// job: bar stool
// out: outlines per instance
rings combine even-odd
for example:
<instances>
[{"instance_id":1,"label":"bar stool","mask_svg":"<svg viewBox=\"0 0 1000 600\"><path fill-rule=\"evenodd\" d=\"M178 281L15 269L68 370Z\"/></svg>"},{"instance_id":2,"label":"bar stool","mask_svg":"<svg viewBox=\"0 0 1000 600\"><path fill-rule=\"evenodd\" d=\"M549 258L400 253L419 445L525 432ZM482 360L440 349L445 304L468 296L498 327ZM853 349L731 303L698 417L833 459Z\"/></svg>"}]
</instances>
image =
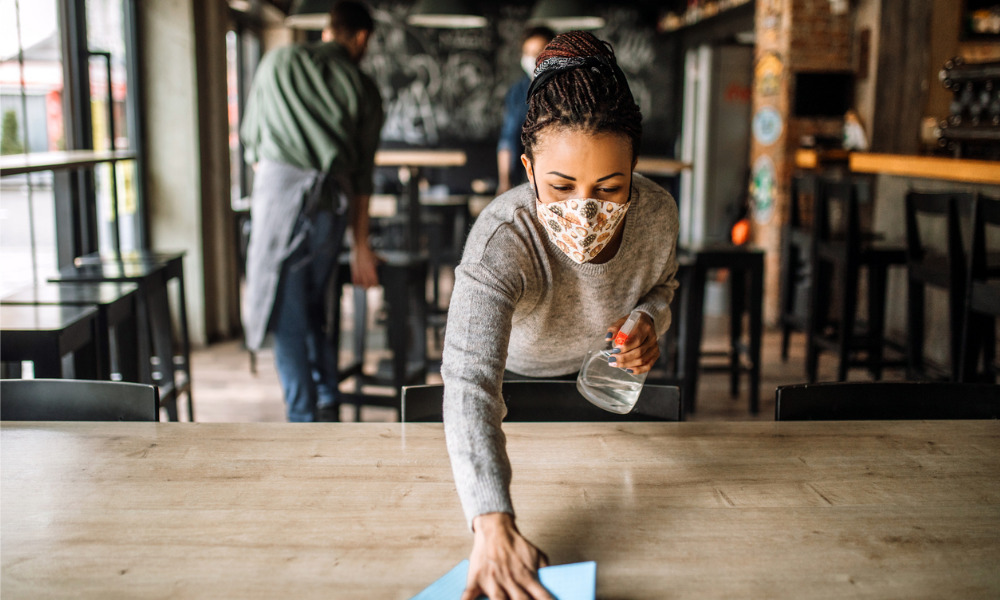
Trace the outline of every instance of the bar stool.
<instances>
[{"instance_id":1,"label":"bar stool","mask_svg":"<svg viewBox=\"0 0 1000 600\"><path fill-rule=\"evenodd\" d=\"M730 394L735 397L739 394L739 381L741 372L749 373L749 409L752 415L759 412L760 354L762 327L762 311L764 252L760 249L746 246L706 245L689 248L678 248L679 277L681 281L681 306L679 322L679 336L678 369L681 374L682 399L688 412L694 412L696 407L696 394L699 370L712 371L724 370L730 373ZM701 357L711 355L701 350L705 289L708 271L723 269L729 270L730 292L730 348L724 354L730 359L727 366L701 366ZM745 315L749 317L749 340L743 341L743 319Z\"/></svg>"},{"instance_id":2,"label":"bar stool","mask_svg":"<svg viewBox=\"0 0 1000 600\"><path fill-rule=\"evenodd\" d=\"M816 190L816 175L811 173L802 173L796 175L791 182L788 218L782 228L780 270L780 301L779 324L782 333L781 344L781 358L784 363L788 358L790 337L792 332L806 332L808 309L808 291L812 275L810 269L814 238L811 230L802 214L802 206L813 207Z\"/></svg>"},{"instance_id":3,"label":"bar stool","mask_svg":"<svg viewBox=\"0 0 1000 600\"><path fill-rule=\"evenodd\" d=\"M959 381L962 330L965 310L968 261L965 254L966 244L963 244L961 223L970 219L975 197L973 193L936 192L926 193L911 191L906 194L907 274L907 348L908 378L928 378L933 371L940 378L952 381ZM925 310L924 300L926 286L943 290L948 294L949 317L949 365L945 368L926 363L923 355ZM926 227L939 218L944 218L946 229L946 247L944 252L927 244L927 236L921 236L921 221Z\"/></svg>"},{"instance_id":4,"label":"bar stool","mask_svg":"<svg viewBox=\"0 0 1000 600\"><path fill-rule=\"evenodd\" d=\"M366 345L367 302L365 290L354 287L353 362L338 368L338 383L354 377L354 392L342 394L343 401L353 403L359 416L362 405L381 406L401 410L402 386L425 383L427 371L427 312L426 289L429 262L426 253L415 254L401 251L379 251L378 255L382 260L378 272L387 310L386 328L388 349L393 353L389 361L380 363L375 373L365 373L363 367ZM342 285L351 280L346 256L342 256L334 293L331 297L334 309L333 332L340 332L340 302ZM363 392L366 386L391 388L391 394L383 395Z\"/></svg>"},{"instance_id":5,"label":"bar stool","mask_svg":"<svg viewBox=\"0 0 1000 600\"><path fill-rule=\"evenodd\" d=\"M833 180L821 179L818 186L813 214L813 235L815 239L811 270L813 274L807 330L807 346L806 369L809 383L817 380L819 356L822 351L835 351L839 359L837 380L845 381L849 366L863 365L870 369L875 379L881 379L882 368L888 364L883 359L885 300L888 267L906 264L906 247L882 243L875 235L863 233L860 226L859 195L870 189L869 181L864 179ZM855 333L859 276L862 266L868 269L868 318L866 331L859 335ZM827 333L832 278L835 271L841 295L837 309L839 319L832 333ZM852 360L857 351L867 351L867 361Z\"/></svg>"},{"instance_id":6,"label":"bar stool","mask_svg":"<svg viewBox=\"0 0 1000 600\"><path fill-rule=\"evenodd\" d=\"M93 254L77 258L74 265L62 268L57 276L50 277L48 281L71 283L122 282L138 284L140 301L146 308L148 337L153 368L151 376L152 382L159 386L161 404L167 411L168 419L178 421L177 400L180 395L186 395L189 418L194 420L190 362L190 344L187 321L183 269L184 252L163 253L139 251L119 257L105 257ZM179 320L177 326L180 348L175 348L173 319L170 307L169 281L176 281L179 289L177 311Z\"/></svg>"},{"instance_id":7,"label":"bar stool","mask_svg":"<svg viewBox=\"0 0 1000 600\"><path fill-rule=\"evenodd\" d=\"M93 306L45 305L5 305L0 305L0 355L5 363L15 363L14 371L19 371L20 361L32 361L34 369L34 378L62 378L68 375L63 369L63 357L72 353L74 362L73 379L98 379L103 369L100 352L97 351L98 327L98 308Z\"/></svg>"},{"instance_id":8,"label":"bar stool","mask_svg":"<svg viewBox=\"0 0 1000 600\"><path fill-rule=\"evenodd\" d=\"M966 299L966 316L963 328L960 381L986 381L995 383L1000 373L1000 366L996 361L996 323L1000 315L1000 248L990 248L990 242L1000 234L1000 199L978 196L973 209L973 226ZM992 229L991 235L987 235L987 225Z\"/></svg>"},{"instance_id":9,"label":"bar stool","mask_svg":"<svg viewBox=\"0 0 1000 600\"><path fill-rule=\"evenodd\" d=\"M4 297L0 303L10 305L43 305L96 306L98 310L97 328L100 363L99 379L119 379L131 382L150 382L148 346L145 328L137 326L145 317L144 313L141 318L137 285L125 283L74 284L40 283L25 287Z\"/></svg>"}]
</instances>

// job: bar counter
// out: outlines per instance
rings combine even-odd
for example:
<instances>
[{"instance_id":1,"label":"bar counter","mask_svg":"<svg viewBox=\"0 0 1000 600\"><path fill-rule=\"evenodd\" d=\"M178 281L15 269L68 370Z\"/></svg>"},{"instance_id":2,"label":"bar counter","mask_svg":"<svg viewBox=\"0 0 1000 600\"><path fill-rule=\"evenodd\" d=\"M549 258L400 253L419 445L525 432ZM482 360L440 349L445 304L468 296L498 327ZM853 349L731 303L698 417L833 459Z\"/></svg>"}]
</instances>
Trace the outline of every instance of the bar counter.
<instances>
[{"instance_id":1,"label":"bar counter","mask_svg":"<svg viewBox=\"0 0 1000 600\"><path fill-rule=\"evenodd\" d=\"M849 422L516 423L504 425L513 471L513 499L520 530L557 564L596 560L598 598L1000 598L1000 421ZM2 520L2 581L4 598L410 598L468 556L473 541L459 507L441 424L362 424L4 423L0 429Z\"/></svg>"},{"instance_id":2,"label":"bar counter","mask_svg":"<svg viewBox=\"0 0 1000 600\"><path fill-rule=\"evenodd\" d=\"M926 156L852 152L849 156L849 167L852 172L942 180L978 184L1000 184L1000 161L970 160L936 156Z\"/></svg>"}]
</instances>

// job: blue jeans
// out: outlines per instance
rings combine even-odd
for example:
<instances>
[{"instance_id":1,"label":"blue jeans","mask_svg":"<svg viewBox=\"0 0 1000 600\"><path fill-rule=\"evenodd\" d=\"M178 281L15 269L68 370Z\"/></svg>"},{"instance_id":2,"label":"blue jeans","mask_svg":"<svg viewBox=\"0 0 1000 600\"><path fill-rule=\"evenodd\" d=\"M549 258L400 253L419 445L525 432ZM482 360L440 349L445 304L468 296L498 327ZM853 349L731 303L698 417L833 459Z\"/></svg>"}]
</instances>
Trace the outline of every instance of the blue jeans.
<instances>
[{"instance_id":1,"label":"blue jeans","mask_svg":"<svg viewBox=\"0 0 1000 600\"><path fill-rule=\"evenodd\" d=\"M311 218L301 217L292 236L306 230L305 238L284 262L270 325L274 343L275 363L283 390L287 411L287 417L290 422L311 422L316 420L317 406L337 404L337 341L340 332L335 332L332 350L323 330L325 319L325 294L328 282L336 263L345 227L345 218L328 211L320 211Z\"/></svg>"}]
</instances>

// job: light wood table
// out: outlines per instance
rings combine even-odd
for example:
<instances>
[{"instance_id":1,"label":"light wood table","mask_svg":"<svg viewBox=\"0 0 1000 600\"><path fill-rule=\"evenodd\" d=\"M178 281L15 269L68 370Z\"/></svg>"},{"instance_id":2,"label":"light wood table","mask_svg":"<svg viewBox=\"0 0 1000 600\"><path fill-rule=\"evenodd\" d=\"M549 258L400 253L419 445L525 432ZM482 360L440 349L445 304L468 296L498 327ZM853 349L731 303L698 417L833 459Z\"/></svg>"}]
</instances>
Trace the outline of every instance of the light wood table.
<instances>
[{"instance_id":1,"label":"light wood table","mask_svg":"<svg viewBox=\"0 0 1000 600\"><path fill-rule=\"evenodd\" d=\"M522 424L505 425L514 472L513 496L521 530L557 563L597 560L599 598L1000 598L1000 421L953 422ZM93 598L409 598L466 557L472 544L457 500L440 424L366 424L6 423L0 427L2 471L2 581L4 598L74 597Z\"/></svg>"}]
</instances>

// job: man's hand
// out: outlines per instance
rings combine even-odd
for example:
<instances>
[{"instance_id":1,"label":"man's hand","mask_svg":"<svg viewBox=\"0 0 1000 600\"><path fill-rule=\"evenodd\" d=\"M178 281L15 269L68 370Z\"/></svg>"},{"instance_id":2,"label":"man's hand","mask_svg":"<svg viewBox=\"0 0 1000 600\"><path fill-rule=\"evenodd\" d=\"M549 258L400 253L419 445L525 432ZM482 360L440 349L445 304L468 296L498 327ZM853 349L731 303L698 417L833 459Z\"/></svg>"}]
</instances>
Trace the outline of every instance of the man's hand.
<instances>
[{"instance_id":1,"label":"man's hand","mask_svg":"<svg viewBox=\"0 0 1000 600\"><path fill-rule=\"evenodd\" d=\"M351 264L352 284L366 289L379 285L377 270L378 258L367 244L359 245L356 244L351 250L350 260Z\"/></svg>"},{"instance_id":2,"label":"man's hand","mask_svg":"<svg viewBox=\"0 0 1000 600\"><path fill-rule=\"evenodd\" d=\"M652 319L643 312L640 317L623 347L616 346L613 350L615 361L612 365L620 368L627 369L636 374L647 372L652 369L660 354L655 328ZM628 317L623 317L612 326L607 329L612 340Z\"/></svg>"},{"instance_id":3,"label":"man's hand","mask_svg":"<svg viewBox=\"0 0 1000 600\"><path fill-rule=\"evenodd\" d=\"M492 600L555 600L537 579L537 568L548 565L547 557L519 533L510 514L504 513L491 513L477 516L473 522L475 535L466 588L460 600L474 600L484 593Z\"/></svg>"}]
</instances>

